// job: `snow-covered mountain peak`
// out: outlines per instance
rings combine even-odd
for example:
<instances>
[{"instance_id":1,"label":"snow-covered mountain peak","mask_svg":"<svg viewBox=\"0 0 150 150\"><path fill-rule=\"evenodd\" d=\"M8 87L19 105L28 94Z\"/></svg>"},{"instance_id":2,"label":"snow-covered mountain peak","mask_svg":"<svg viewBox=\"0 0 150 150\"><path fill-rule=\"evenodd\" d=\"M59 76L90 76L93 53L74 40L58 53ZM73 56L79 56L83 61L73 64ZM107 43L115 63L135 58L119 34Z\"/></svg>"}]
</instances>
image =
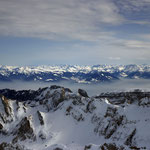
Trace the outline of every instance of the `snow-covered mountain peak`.
<instances>
[{"instance_id":1,"label":"snow-covered mountain peak","mask_svg":"<svg viewBox=\"0 0 150 150\"><path fill-rule=\"evenodd\" d=\"M127 92L103 93L98 96L89 97L87 92L83 89L79 89L77 94L73 93L70 89L54 85L50 87L40 89L36 91L27 90L21 91L17 91L5 89L0 91L2 95L0 99L0 108L4 108L0 112L0 149L14 149L25 150L27 149L34 150L100 150L125 149L150 149L149 138L150 136L149 131L150 118L149 114L150 110L150 92L145 92L138 90Z\"/></svg>"},{"instance_id":2,"label":"snow-covered mountain peak","mask_svg":"<svg viewBox=\"0 0 150 150\"><path fill-rule=\"evenodd\" d=\"M60 66L44 66L30 67L28 66L24 67L4 66L0 66L0 81L11 81L15 80L28 81L35 81L52 82L65 81L83 83L97 83L105 81L109 81L118 80L123 78L134 79L138 79L142 78L146 79L150 79L150 66L148 65L113 65L100 65L88 66L68 65L62 65Z\"/></svg>"}]
</instances>

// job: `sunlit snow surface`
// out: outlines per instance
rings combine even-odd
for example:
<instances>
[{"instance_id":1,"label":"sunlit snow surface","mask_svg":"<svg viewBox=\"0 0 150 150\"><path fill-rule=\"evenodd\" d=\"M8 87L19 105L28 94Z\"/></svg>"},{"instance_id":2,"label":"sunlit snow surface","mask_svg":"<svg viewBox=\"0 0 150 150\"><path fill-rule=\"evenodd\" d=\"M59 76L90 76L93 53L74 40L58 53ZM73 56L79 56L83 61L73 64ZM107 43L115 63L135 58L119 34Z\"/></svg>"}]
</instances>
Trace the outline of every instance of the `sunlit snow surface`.
<instances>
[{"instance_id":1,"label":"sunlit snow surface","mask_svg":"<svg viewBox=\"0 0 150 150\"><path fill-rule=\"evenodd\" d=\"M4 66L0 65L0 81L11 81L15 80L32 81L52 82L61 81L69 81L79 83L89 84L92 83L99 83L105 81L111 81L125 78L134 79L150 79L150 65L101 65L87 66L71 65L67 65L39 66L27 66L23 67L11 66Z\"/></svg>"},{"instance_id":2,"label":"sunlit snow surface","mask_svg":"<svg viewBox=\"0 0 150 150\"><path fill-rule=\"evenodd\" d=\"M92 144L92 150L98 150L99 146L100 145L106 142L116 143L122 145L124 145L125 140L132 131L136 128L136 133L134 137L137 147L147 147L147 149L150 149L150 134L149 130L150 126L150 114L149 116L150 109L149 105L146 105L150 100L146 98L143 99L140 106L135 99L135 103L131 104L126 103L126 101L123 105L114 105L110 103L108 99L104 99L90 98L81 97L77 94L71 93L66 93L66 100L60 103L58 106L47 111L46 105L41 105L37 102L34 101L30 103L23 104L23 102L19 102L19 109L16 108L18 107L15 101L8 100L12 109L12 114L13 122L9 123L4 126L5 130L10 131L16 128L16 126L22 118L26 116L30 116L31 121L34 132L37 138L35 142L27 141L18 142L24 145L28 148L34 150L52 150L58 146L64 150L83 150L86 145ZM106 117L106 114L109 108L115 109L117 110L116 117L120 116L124 116L124 119L121 125L117 129L111 138L107 139L102 135L93 130L98 126L98 130L103 130L107 125L111 119L110 117ZM61 92L61 89L51 90L47 87L37 98L42 100L46 98L47 93L50 95L57 92ZM12 133L10 136L0 135L0 142L10 142L13 138ZM44 124L45 125L41 126L37 115L37 110L40 111L44 119ZM90 112L85 111L89 102L93 105L91 105L94 109ZM77 104L74 104L74 97L81 98L81 103L76 99ZM45 135L46 139L42 140L37 136L41 134ZM67 114L68 107L72 107L70 114ZM48 103L51 107L51 96L48 99ZM82 116L83 119L79 121L78 117ZM23 107L27 108L25 113ZM98 118L94 121L93 117ZM68 100L67 97L71 97ZM2 108L1 111L5 111Z\"/></svg>"}]
</instances>

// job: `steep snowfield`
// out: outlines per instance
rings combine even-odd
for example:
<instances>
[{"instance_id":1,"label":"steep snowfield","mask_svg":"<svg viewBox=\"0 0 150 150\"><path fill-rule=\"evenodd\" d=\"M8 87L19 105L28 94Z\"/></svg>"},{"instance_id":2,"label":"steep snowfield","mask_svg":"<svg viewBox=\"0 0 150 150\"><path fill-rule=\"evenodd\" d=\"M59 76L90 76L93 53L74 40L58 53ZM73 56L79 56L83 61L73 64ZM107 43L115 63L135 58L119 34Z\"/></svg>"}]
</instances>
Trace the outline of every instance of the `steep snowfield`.
<instances>
[{"instance_id":1,"label":"steep snowfield","mask_svg":"<svg viewBox=\"0 0 150 150\"><path fill-rule=\"evenodd\" d=\"M41 150L113 150L113 148L123 149L150 149L150 131L149 133L150 125L150 93L144 93L139 91L124 93L108 93L95 97L89 97L85 91L80 89L78 94L72 93L70 89L57 86L52 86L49 88L44 88L39 90L36 94L33 100L27 100L21 101L11 100L1 95L0 98L0 149L17 149L24 150L22 149Z\"/></svg>"}]
</instances>

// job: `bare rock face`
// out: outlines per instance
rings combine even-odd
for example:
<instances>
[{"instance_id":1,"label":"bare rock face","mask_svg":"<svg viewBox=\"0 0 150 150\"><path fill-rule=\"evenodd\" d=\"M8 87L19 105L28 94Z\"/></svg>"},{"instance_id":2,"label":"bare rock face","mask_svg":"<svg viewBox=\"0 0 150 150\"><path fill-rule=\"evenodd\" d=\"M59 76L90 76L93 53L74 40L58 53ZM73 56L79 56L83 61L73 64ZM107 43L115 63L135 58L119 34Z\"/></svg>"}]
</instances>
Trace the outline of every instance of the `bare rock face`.
<instances>
[{"instance_id":1,"label":"bare rock face","mask_svg":"<svg viewBox=\"0 0 150 150\"><path fill-rule=\"evenodd\" d=\"M63 88L61 88L60 91L54 91L53 95L52 96L52 102L55 108L56 107L60 104L58 103L60 103L64 101L65 99L65 89Z\"/></svg>"},{"instance_id":2,"label":"bare rock face","mask_svg":"<svg viewBox=\"0 0 150 150\"><path fill-rule=\"evenodd\" d=\"M125 142L126 145L132 146L133 140L133 138L136 133L136 128L135 128L128 137Z\"/></svg>"},{"instance_id":3,"label":"bare rock face","mask_svg":"<svg viewBox=\"0 0 150 150\"><path fill-rule=\"evenodd\" d=\"M149 107L150 107L150 98L146 97L141 99L140 99L138 104L140 105L138 106Z\"/></svg>"},{"instance_id":4,"label":"bare rock face","mask_svg":"<svg viewBox=\"0 0 150 150\"><path fill-rule=\"evenodd\" d=\"M78 89L78 93L82 96L85 97L89 97L86 91L82 89Z\"/></svg>"},{"instance_id":5,"label":"bare rock face","mask_svg":"<svg viewBox=\"0 0 150 150\"><path fill-rule=\"evenodd\" d=\"M116 144L114 143L104 143L101 147L100 145L100 150L124 150L126 149L122 146L116 146Z\"/></svg>"},{"instance_id":6,"label":"bare rock face","mask_svg":"<svg viewBox=\"0 0 150 150\"><path fill-rule=\"evenodd\" d=\"M3 126L0 122L0 130L4 129L3 128Z\"/></svg>"},{"instance_id":7,"label":"bare rock face","mask_svg":"<svg viewBox=\"0 0 150 150\"><path fill-rule=\"evenodd\" d=\"M4 142L0 144L0 150L30 150L25 148L25 147L18 144L16 144L16 145Z\"/></svg>"},{"instance_id":8,"label":"bare rock face","mask_svg":"<svg viewBox=\"0 0 150 150\"><path fill-rule=\"evenodd\" d=\"M10 116L12 111L11 107L10 106L9 100L4 96L1 96L1 99L5 110L5 114L6 112L7 116Z\"/></svg>"},{"instance_id":9,"label":"bare rock face","mask_svg":"<svg viewBox=\"0 0 150 150\"><path fill-rule=\"evenodd\" d=\"M0 122L0 135L6 135L7 133L4 129L4 124L3 126Z\"/></svg>"},{"instance_id":10,"label":"bare rock face","mask_svg":"<svg viewBox=\"0 0 150 150\"><path fill-rule=\"evenodd\" d=\"M49 88L52 90L61 88L62 87L57 85L53 85Z\"/></svg>"},{"instance_id":11,"label":"bare rock face","mask_svg":"<svg viewBox=\"0 0 150 150\"><path fill-rule=\"evenodd\" d=\"M53 150L62 150L64 149L58 147Z\"/></svg>"},{"instance_id":12,"label":"bare rock face","mask_svg":"<svg viewBox=\"0 0 150 150\"><path fill-rule=\"evenodd\" d=\"M60 86L54 85L53 85L49 88L52 90L57 89L64 88L65 92L67 92L72 93L72 92L69 88L65 88Z\"/></svg>"},{"instance_id":13,"label":"bare rock face","mask_svg":"<svg viewBox=\"0 0 150 150\"><path fill-rule=\"evenodd\" d=\"M12 115L12 113L13 109L12 111L10 100L8 100L5 96L1 95L0 96L0 120L4 123L12 122L13 120Z\"/></svg>"},{"instance_id":14,"label":"bare rock face","mask_svg":"<svg viewBox=\"0 0 150 150\"><path fill-rule=\"evenodd\" d=\"M42 115L40 111L37 111L38 117L41 125L44 125L44 120Z\"/></svg>"},{"instance_id":15,"label":"bare rock face","mask_svg":"<svg viewBox=\"0 0 150 150\"><path fill-rule=\"evenodd\" d=\"M116 108L110 107L108 107L105 114L103 118L98 117L100 116L94 115L93 114L92 121L95 125L96 125L94 131L96 133L103 136L107 139L109 139L116 131L121 124L124 118L123 116L119 115L119 113L118 113Z\"/></svg>"},{"instance_id":16,"label":"bare rock face","mask_svg":"<svg viewBox=\"0 0 150 150\"><path fill-rule=\"evenodd\" d=\"M90 100L86 106L86 112L92 113L96 108L96 107L93 103L94 100L92 100L94 99Z\"/></svg>"},{"instance_id":17,"label":"bare rock face","mask_svg":"<svg viewBox=\"0 0 150 150\"><path fill-rule=\"evenodd\" d=\"M35 137L34 131L32 127L30 121L30 117L32 116L27 117L23 118L19 124L18 124L14 133L12 134L16 136L13 140L12 142L15 143L19 142L18 141L18 140L23 141L27 139L29 139L33 141L37 140L36 139L36 135Z\"/></svg>"},{"instance_id":18,"label":"bare rock face","mask_svg":"<svg viewBox=\"0 0 150 150\"><path fill-rule=\"evenodd\" d=\"M92 147L92 145L86 145L84 148L84 150L90 150Z\"/></svg>"},{"instance_id":19,"label":"bare rock face","mask_svg":"<svg viewBox=\"0 0 150 150\"><path fill-rule=\"evenodd\" d=\"M126 150L124 146L117 145L114 143L105 143L103 144L98 146L98 144L95 148L94 145L90 144L91 145L86 145L84 148L84 150Z\"/></svg>"},{"instance_id":20,"label":"bare rock face","mask_svg":"<svg viewBox=\"0 0 150 150\"><path fill-rule=\"evenodd\" d=\"M40 99L40 104L44 105L46 106L48 111L49 111L54 108L56 108L59 104L65 100L66 100L66 92L72 93L67 89L67 91L64 87L56 86L51 86L50 88L46 88L45 91L44 90L42 94L41 92Z\"/></svg>"},{"instance_id":21,"label":"bare rock face","mask_svg":"<svg viewBox=\"0 0 150 150\"><path fill-rule=\"evenodd\" d=\"M39 137L41 140L45 140L46 139L46 135L44 133L40 132Z\"/></svg>"}]
</instances>

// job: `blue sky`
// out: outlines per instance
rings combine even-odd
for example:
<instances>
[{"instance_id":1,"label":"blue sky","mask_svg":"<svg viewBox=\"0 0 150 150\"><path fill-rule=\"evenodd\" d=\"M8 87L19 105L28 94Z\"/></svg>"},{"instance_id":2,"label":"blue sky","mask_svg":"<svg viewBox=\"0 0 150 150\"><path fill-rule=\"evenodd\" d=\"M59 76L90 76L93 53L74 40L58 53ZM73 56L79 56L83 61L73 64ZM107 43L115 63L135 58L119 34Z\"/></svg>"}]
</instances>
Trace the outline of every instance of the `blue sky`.
<instances>
[{"instance_id":1,"label":"blue sky","mask_svg":"<svg viewBox=\"0 0 150 150\"><path fill-rule=\"evenodd\" d=\"M106 64L150 64L150 0L0 0L0 64L5 65L43 65L76 64L83 65Z\"/></svg>"}]
</instances>

